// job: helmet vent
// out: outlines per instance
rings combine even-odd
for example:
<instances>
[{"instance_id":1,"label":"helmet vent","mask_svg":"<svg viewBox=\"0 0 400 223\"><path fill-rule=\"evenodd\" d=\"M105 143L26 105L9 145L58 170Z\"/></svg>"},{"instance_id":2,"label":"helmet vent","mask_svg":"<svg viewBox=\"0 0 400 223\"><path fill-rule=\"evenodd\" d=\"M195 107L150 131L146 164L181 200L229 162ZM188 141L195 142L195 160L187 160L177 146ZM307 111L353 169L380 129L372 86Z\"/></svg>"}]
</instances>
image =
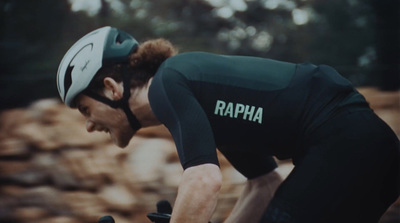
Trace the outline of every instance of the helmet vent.
<instances>
[{"instance_id":1,"label":"helmet vent","mask_svg":"<svg viewBox=\"0 0 400 223\"><path fill-rule=\"evenodd\" d=\"M66 96L68 91L72 84L72 71L74 68L74 66L69 65L67 68L66 73L65 71L64 84L64 99Z\"/></svg>"},{"instance_id":2,"label":"helmet vent","mask_svg":"<svg viewBox=\"0 0 400 223\"><path fill-rule=\"evenodd\" d=\"M119 33L116 38L116 39L115 43L119 45L120 44L123 42L121 38L121 36Z\"/></svg>"}]
</instances>

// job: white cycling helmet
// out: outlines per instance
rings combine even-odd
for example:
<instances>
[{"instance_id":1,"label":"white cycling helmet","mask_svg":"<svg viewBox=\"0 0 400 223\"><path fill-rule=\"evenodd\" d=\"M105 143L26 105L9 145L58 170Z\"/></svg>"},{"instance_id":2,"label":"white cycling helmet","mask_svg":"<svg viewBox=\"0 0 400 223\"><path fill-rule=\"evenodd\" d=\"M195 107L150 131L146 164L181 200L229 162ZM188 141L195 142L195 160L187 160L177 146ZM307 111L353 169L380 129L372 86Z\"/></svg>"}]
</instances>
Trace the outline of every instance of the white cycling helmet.
<instances>
[{"instance_id":1,"label":"white cycling helmet","mask_svg":"<svg viewBox=\"0 0 400 223\"><path fill-rule=\"evenodd\" d=\"M71 47L62 60L59 66L57 74L57 84L59 93L61 98L65 104L71 107L75 97L86 89L96 74L102 66L128 62L130 54L135 50L136 50L139 44L132 36L118 29L110 27L104 27L93 31L83 37Z\"/></svg>"}]
</instances>

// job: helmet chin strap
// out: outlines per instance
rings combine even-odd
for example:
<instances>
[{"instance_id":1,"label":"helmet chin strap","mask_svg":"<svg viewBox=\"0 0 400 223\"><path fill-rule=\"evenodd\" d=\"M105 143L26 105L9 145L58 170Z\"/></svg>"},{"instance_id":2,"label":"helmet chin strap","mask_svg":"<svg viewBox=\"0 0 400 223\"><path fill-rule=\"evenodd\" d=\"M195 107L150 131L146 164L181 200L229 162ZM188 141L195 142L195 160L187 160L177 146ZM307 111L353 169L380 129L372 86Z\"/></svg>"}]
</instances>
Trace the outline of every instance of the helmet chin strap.
<instances>
[{"instance_id":1,"label":"helmet chin strap","mask_svg":"<svg viewBox=\"0 0 400 223\"><path fill-rule=\"evenodd\" d=\"M113 108L121 108L124 112L129 122L131 128L135 131L139 130L142 127L135 115L132 112L129 106L129 99L131 95L130 88L130 80L131 78L128 71L128 65L123 65L122 68L123 81L123 85L124 89L123 96L120 100L111 100L92 91L86 90L82 93L96 100L108 105Z\"/></svg>"}]
</instances>

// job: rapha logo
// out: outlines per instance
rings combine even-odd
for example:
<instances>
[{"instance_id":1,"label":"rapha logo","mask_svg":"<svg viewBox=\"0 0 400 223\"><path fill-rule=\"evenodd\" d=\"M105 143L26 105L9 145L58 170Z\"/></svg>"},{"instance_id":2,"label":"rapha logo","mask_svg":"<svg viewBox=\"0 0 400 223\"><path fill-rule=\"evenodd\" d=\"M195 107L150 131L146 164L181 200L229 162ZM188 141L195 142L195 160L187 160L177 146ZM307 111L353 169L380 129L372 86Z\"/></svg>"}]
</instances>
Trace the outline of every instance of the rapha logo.
<instances>
[{"instance_id":1,"label":"rapha logo","mask_svg":"<svg viewBox=\"0 0 400 223\"><path fill-rule=\"evenodd\" d=\"M82 67L81 68L82 73L86 68L87 70L87 67L90 62L90 60L86 60L84 66Z\"/></svg>"},{"instance_id":2,"label":"rapha logo","mask_svg":"<svg viewBox=\"0 0 400 223\"><path fill-rule=\"evenodd\" d=\"M215 116L216 115L238 119L240 118L244 120L255 122L261 124L262 124L263 114L263 108L261 107L257 107L249 105L246 105L238 103L226 102L221 100L217 100L214 112Z\"/></svg>"},{"instance_id":3,"label":"rapha logo","mask_svg":"<svg viewBox=\"0 0 400 223\"><path fill-rule=\"evenodd\" d=\"M64 80L64 88L65 90L64 95L65 93L64 97L66 96L68 91L72 84L72 74L75 66L79 64L80 63L84 62L85 63L80 66L80 71L82 72L89 67L88 66L89 62L91 61L87 59L87 55L91 52L93 51L93 43L90 43L85 45L79 50L77 52L72 58L66 70Z\"/></svg>"}]
</instances>

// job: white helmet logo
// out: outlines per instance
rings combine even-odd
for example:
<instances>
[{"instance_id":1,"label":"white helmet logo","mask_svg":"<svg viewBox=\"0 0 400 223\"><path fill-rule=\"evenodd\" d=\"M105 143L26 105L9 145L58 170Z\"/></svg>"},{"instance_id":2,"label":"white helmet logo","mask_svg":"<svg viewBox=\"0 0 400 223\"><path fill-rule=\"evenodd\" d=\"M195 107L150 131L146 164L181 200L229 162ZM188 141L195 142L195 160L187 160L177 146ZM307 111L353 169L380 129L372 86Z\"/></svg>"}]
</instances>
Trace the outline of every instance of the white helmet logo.
<instances>
[{"instance_id":1,"label":"white helmet logo","mask_svg":"<svg viewBox=\"0 0 400 223\"><path fill-rule=\"evenodd\" d=\"M87 70L87 67L90 62L90 60L86 60L84 66L82 67L81 68L82 73L86 68Z\"/></svg>"},{"instance_id":2,"label":"white helmet logo","mask_svg":"<svg viewBox=\"0 0 400 223\"><path fill-rule=\"evenodd\" d=\"M61 98L66 105L71 106L74 99L77 95L87 88L98 71L106 64L113 64L125 62L129 59L129 54L139 45L133 37L126 33L115 28L107 26L107 27L100 28L86 35L76 42L67 52L61 62L57 74L57 84L59 93ZM119 40L123 41L121 45L116 44Z\"/></svg>"},{"instance_id":3,"label":"white helmet logo","mask_svg":"<svg viewBox=\"0 0 400 223\"><path fill-rule=\"evenodd\" d=\"M86 59L91 57L90 56L90 55L93 50L93 43L89 43L81 48L73 57L67 68L67 70L65 76L64 84L65 88L65 93L66 95L73 81L79 80L80 76L85 69L87 69L90 62L91 61ZM80 68L79 70L73 68L76 66Z\"/></svg>"}]
</instances>

